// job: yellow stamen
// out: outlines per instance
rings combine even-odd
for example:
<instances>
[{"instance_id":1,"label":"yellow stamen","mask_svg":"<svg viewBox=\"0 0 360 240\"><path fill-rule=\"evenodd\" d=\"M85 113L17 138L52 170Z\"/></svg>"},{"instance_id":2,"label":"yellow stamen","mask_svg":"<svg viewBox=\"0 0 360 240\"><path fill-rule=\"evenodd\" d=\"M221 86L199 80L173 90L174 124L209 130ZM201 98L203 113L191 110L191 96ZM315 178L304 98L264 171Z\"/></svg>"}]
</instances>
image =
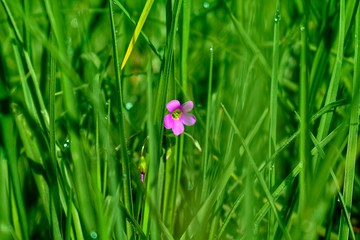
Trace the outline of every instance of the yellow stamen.
<instances>
[{"instance_id":1,"label":"yellow stamen","mask_svg":"<svg viewBox=\"0 0 360 240\"><path fill-rule=\"evenodd\" d=\"M179 109L177 109L172 112L172 117L174 120L178 120L181 116L182 115L182 111Z\"/></svg>"}]
</instances>

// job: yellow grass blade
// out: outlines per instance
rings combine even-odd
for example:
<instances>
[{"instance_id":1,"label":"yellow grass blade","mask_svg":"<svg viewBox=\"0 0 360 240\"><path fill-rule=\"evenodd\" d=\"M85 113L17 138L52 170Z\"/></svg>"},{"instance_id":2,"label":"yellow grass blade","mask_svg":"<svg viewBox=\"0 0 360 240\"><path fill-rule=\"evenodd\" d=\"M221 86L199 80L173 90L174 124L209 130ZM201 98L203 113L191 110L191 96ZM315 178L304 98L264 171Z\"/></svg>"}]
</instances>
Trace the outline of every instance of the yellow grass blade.
<instances>
[{"instance_id":1,"label":"yellow grass blade","mask_svg":"<svg viewBox=\"0 0 360 240\"><path fill-rule=\"evenodd\" d=\"M145 5L138 22L134 31L133 37L132 38L127 49L126 53L121 66L121 69L123 69L133 49L139 35L147 17L151 9L154 0L147 0Z\"/></svg>"}]
</instances>

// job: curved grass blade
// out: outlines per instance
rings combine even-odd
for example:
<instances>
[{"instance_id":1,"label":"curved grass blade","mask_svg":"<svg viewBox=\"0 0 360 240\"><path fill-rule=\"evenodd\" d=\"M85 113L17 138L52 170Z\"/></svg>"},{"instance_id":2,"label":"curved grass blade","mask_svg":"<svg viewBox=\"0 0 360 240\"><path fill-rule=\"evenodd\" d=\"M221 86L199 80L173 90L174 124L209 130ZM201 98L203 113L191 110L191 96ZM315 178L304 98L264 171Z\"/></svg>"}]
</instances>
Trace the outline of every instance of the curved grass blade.
<instances>
[{"instance_id":1,"label":"curved grass blade","mask_svg":"<svg viewBox=\"0 0 360 240\"><path fill-rule=\"evenodd\" d=\"M145 22L153 4L154 0L147 0L139 19L139 20L135 28L133 36L130 42L128 47L124 58L121 67L121 69L123 69L134 47L138 37Z\"/></svg>"},{"instance_id":2,"label":"curved grass blade","mask_svg":"<svg viewBox=\"0 0 360 240\"><path fill-rule=\"evenodd\" d=\"M160 60L162 60L162 56L159 51L158 51L154 45L150 40L148 36L142 31L140 29L140 33L145 40L146 42L150 47L153 52L158 56ZM114 1L118 7L122 10L126 17L135 25L136 25L136 21L131 17L129 13L123 5L119 0L114 0Z\"/></svg>"}]
</instances>

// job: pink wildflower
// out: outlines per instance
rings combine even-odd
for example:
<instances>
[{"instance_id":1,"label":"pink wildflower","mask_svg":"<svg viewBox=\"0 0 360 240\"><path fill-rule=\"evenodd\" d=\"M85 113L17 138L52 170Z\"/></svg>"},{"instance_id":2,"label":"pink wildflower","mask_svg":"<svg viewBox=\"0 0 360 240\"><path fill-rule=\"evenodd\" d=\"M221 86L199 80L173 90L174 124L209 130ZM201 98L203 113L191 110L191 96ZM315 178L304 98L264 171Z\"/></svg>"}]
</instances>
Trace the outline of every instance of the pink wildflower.
<instances>
[{"instance_id":1,"label":"pink wildflower","mask_svg":"<svg viewBox=\"0 0 360 240\"><path fill-rule=\"evenodd\" d=\"M189 114L187 113L193 109L193 103L192 101L188 101L181 105L179 101L177 100L171 100L166 106L168 110L170 113L165 116L164 119L164 127L167 129L172 129L173 132L176 136L184 132L184 125L191 126L195 124L196 120L195 116L193 114Z\"/></svg>"},{"instance_id":2,"label":"pink wildflower","mask_svg":"<svg viewBox=\"0 0 360 240\"><path fill-rule=\"evenodd\" d=\"M140 172L140 178L141 182L144 182L145 177L145 173L144 172Z\"/></svg>"}]
</instances>

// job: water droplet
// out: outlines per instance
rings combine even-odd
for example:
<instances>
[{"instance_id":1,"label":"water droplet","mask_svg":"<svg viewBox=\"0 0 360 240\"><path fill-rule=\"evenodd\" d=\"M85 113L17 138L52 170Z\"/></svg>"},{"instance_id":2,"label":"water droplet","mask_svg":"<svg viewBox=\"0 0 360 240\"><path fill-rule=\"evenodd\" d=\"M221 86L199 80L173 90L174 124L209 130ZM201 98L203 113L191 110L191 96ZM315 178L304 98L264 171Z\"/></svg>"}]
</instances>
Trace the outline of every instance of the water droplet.
<instances>
[{"instance_id":1,"label":"water droplet","mask_svg":"<svg viewBox=\"0 0 360 240\"><path fill-rule=\"evenodd\" d=\"M94 231L90 233L90 237L93 239L97 239L98 236L96 232Z\"/></svg>"},{"instance_id":2,"label":"water droplet","mask_svg":"<svg viewBox=\"0 0 360 240\"><path fill-rule=\"evenodd\" d=\"M274 22L277 23L279 22L281 18L280 12L278 9L275 13Z\"/></svg>"},{"instance_id":3,"label":"water droplet","mask_svg":"<svg viewBox=\"0 0 360 240\"><path fill-rule=\"evenodd\" d=\"M128 101L125 105L125 107L128 111L129 110L134 106L133 103L129 102Z\"/></svg>"},{"instance_id":4,"label":"water droplet","mask_svg":"<svg viewBox=\"0 0 360 240\"><path fill-rule=\"evenodd\" d=\"M209 50L212 52L213 51L213 47L211 46Z\"/></svg>"},{"instance_id":5,"label":"water droplet","mask_svg":"<svg viewBox=\"0 0 360 240\"><path fill-rule=\"evenodd\" d=\"M210 3L206 1L207 2L203 2L203 7L206 9L210 7Z\"/></svg>"},{"instance_id":6,"label":"water droplet","mask_svg":"<svg viewBox=\"0 0 360 240\"><path fill-rule=\"evenodd\" d=\"M64 142L63 147L66 149L70 148L70 140L68 139L67 138Z\"/></svg>"},{"instance_id":7,"label":"water droplet","mask_svg":"<svg viewBox=\"0 0 360 240\"><path fill-rule=\"evenodd\" d=\"M113 3L115 6L117 4L114 0Z\"/></svg>"},{"instance_id":8,"label":"water droplet","mask_svg":"<svg viewBox=\"0 0 360 240\"><path fill-rule=\"evenodd\" d=\"M105 116L105 120L108 120L108 116Z\"/></svg>"},{"instance_id":9,"label":"water droplet","mask_svg":"<svg viewBox=\"0 0 360 240\"><path fill-rule=\"evenodd\" d=\"M305 27L303 26L301 26L300 29L300 31L305 31Z\"/></svg>"}]
</instances>

